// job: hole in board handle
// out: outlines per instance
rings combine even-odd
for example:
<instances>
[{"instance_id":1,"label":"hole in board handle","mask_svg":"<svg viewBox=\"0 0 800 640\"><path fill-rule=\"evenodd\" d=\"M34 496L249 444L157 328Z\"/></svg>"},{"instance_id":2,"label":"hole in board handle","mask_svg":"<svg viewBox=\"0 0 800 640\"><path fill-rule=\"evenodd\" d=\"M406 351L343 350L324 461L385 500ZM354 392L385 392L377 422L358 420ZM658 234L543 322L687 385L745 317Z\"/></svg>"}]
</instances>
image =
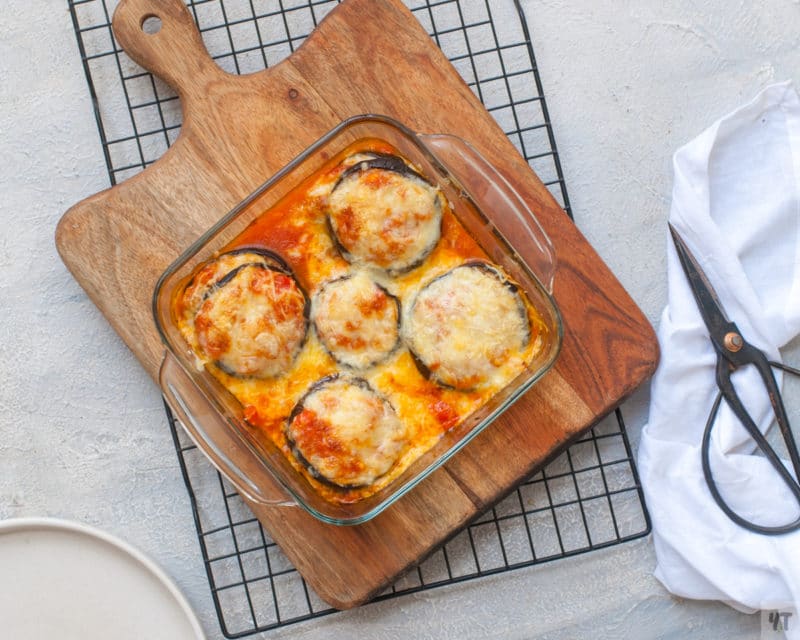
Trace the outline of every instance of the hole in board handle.
<instances>
[{"instance_id":1,"label":"hole in board handle","mask_svg":"<svg viewBox=\"0 0 800 640\"><path fill-rule=\"evenodd\" d=\"M157 34L161 30L162 24L162 20L158 16L154 15L148 15L143 17L140 25L142 30L145 34L152 35Z\"/></svg>"}]
</instances>

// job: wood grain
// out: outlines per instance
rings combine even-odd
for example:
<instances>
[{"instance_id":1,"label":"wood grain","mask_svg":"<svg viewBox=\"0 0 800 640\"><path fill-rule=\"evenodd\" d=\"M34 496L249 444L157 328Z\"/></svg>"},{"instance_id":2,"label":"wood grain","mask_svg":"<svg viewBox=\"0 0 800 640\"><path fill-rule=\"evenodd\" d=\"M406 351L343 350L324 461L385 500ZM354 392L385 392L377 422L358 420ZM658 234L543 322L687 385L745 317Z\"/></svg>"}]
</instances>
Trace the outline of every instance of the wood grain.
<instances>
[{"instance_id":1,"label":"wood grain","mask_svg":"<svg viewBox=\"0 0 800 640\"><path fill-rule=\"evenodd\" d=\"M351 607L371 598L602 417L654 372L658 356L656 339L646 319L406 7L397 0L348 0L331 12L299 50L275 67L247 76L226 75L208 56L189 12L180 0L121 0L112 22L116 37L132 58L173 86L181 97L184 120L179 138L162 158L132 179L74 205L62 218L56 233L57 248L69 269L153 377L164 354L150 312L150 298L158 277L180 252L246 195L343 118L362 113L385 113L421 132L452 133L468 140L509 179L538 217L559 253L554 292L566 325L563 348L555 367L506 414L406 497L373 520L355 527L328 526L298 509L251 505L262 523L320 597L337 608ZM157 34L145 34L141 24L148 15L160 17L163 26Z\"/></svg>"}]
</instances>

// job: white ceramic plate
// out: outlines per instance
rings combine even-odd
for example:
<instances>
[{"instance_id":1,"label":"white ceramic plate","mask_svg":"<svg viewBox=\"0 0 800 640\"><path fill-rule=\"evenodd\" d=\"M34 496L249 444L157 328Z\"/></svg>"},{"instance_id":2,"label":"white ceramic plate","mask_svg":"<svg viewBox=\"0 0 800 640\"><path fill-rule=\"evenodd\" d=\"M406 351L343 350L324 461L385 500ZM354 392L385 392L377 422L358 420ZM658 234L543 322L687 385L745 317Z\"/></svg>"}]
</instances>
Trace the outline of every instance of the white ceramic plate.
<instances>
[{"instance_id":1,"label":"white ceramic plate","mask_svg":"<svg viewBox=\"0 0 800 640\"><path fill-rule=\"evenodd\" d=\"M55 519L15 519L0 522L0 635L17 640L92 640L97 639L134 640L203 640L204 636L200 625L189 604L166 574L149 559L129 545L103 532L81 524Z\"/></svg>"}]
</instances>

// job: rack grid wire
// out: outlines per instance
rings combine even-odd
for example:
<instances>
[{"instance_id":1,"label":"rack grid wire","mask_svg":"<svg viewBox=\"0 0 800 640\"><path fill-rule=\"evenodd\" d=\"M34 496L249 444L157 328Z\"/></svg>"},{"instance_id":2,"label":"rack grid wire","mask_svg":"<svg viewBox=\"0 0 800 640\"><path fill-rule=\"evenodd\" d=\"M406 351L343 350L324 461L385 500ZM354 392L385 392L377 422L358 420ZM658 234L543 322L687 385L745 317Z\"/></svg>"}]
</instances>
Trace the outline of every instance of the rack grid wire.
<instances>
[{"instance_id":1,"label":"rack grid wire","mask_svg":"<svg viewBox=\"0 0 800 640\"><path fill-rule=\"evenodd\" d=\"M651 527L620 408L540 470L377 597L382 600L550 561L622 543L648 534ZM307 585L232 487L190 441L171 412L165 409L191 503L201 551L223 635L233 639L334 613ZM407 5L569 215L571 209L525 15L518 0L406 0ZM175 91L130 60L114 40L110 19L118 0L68 0L111 184L117 184L155 162L177 138L181 124L181 108ZM220 66L231 73L251 73L274 65L294 51L339 0L186 0L210 53ZM495 20L500 15L516 19Z\"/></svg>"}]
</instances>

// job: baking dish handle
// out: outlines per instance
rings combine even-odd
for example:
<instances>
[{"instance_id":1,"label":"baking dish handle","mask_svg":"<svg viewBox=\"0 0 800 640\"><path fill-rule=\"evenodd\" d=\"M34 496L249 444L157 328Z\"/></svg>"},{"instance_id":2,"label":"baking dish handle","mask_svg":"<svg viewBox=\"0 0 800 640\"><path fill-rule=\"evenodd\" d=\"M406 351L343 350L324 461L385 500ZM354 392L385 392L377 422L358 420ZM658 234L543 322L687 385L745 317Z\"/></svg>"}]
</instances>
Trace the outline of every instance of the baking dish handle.
<instances>
[{"instance_id":1,"label":"baking dish handle","mask_svg":"<svg viewBox=\"0 0 800 640\"><path fill-rule=\"evenodd\" d=\"M447 134L418 134L420 138L461 184L456 186L462 188L482 210L494 212L505 212L505 215L493 215L493 222L503 235L512 240L516 246L525 245L525 261L548 292L552 294L556 263L555 250L549 238L534 215L518 193L505 177L470 144L459 137Z\"/></svg>"},{"instance_id":2,"label":"baking dish handle","mask_svg":"<svg viewBox=\"0 0 800 640\"><path fill-rule=\"evenodd\" d=\"M234 430L212 405L191 379L172 354L166 352L159 374L159 381L165 400L180 422L190 438L212 463L235 487L242 495L254 502L270 506L298 506L277 484L277 480L265 469L252 449Z\"/></svg>"}]
</instances>

